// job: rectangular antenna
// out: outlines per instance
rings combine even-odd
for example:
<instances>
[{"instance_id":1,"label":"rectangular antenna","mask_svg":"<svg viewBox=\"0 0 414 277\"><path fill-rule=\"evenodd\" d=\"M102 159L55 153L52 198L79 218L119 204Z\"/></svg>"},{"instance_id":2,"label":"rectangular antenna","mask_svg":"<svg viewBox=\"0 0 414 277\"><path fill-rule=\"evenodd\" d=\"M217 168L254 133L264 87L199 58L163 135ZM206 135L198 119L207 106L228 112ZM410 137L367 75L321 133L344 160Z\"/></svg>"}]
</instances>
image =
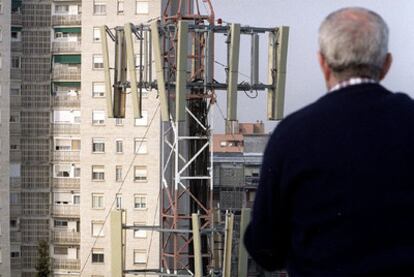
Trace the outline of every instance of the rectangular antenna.
<instances>
[{"instance_id":1,"label":"rectangular antenna","mask_svg":"<svg viewBox=\"0 0 414 277\"><path fill-rule=\"evenodd\" d=\"M115 39L115 57L114 80L114 95L113 99L114 103L113 113L115 118L125 118L126 100L126 75L127 71L126 67L125 46L125 42L124 29L118 28L114 31L116 32Z\"/></svg>"},{"instance_id":2,"label":"rectangular antenna","mask_svg":"<svg viewBox=\"0 0 414 277\"><path fill-rule=\"evenodd\" d=\"M132 100L132 104L133 108L134 118L142 118L142 95L138 92L137 87L138 87L137 82L136 69L134 49L132 35L131 23L126 23L124 26L125 39L126 43L126 57L127 67L129 74L130 80L130 84Z\"/></svg>"},{"instance_id":3,"label":"rectangular antenna","mask_svg":"<svg viewBox=\"0 0 414 277\"><path fill-rule=\"evenodd\" d=\"M100 33L102 49L103 59L104 69L105 91L106 98L107 114L108 118L113 118L113 110L112 89L112 84L110 74L109 56L108 49L107 39L106 26L101 26L100 29Z\"/></svg>"},{"instance_id":4,"label":"rectangular antenna","mask_svg":"<svg viewBox=\"0 0 414 277\"><path fill-rule=\"evenodd\" d=\"M255 85L259 83L259 35L257 34L252 34L251 41L251 79L250 81L251 85Z\"/></svg>"},{"instance_id":5,"label":"rectangular antenna","mask_svg":"<svg viewBox=\"0 0 414 277\"><path fill-rule=\"evenodd\" d=\"M237 121L237 102L238 80L239 59L240 37L240 24L232 23L230 30L230 38L229 53L228 76L227 103L227 121Z\"/></svg>"},{"instance_id":6,"label":"rectangular antenna","mask_svg":"<svg viewBox=\"0 0 414 277\"><path fill-rule=\"evenodd\" d=\"M151 28L151 33L154 55L155 65L158 90L160 98L161 107L161 120L165 122L169 120L169 115L168 100L165 88L164 67L163 69L164 61L164 57L161 49L161 45L159 29L159 21L154 21L151 25L150 30Z\"/></svg>"},{"instance_id":7,"label":"rectangular antenna","mask_svg":"<svg viewBox=\"0 0 414 277\"><path fill-rule=\"evenodd\" d=\"M178 22L178 37L177 35L178 42L177 53L176 55L177 59L176 82L176 95L175 99L176 105L176 114L175 121L185 121L186 94L187 90L186 88L187 78L187 63L188 41L188 22L182 20Z\"/></svg>"},{"instance_id":8,"label":"rectangular antenna","mask_svg":"<svg viewBox=\"0 0 414 277\"><path fill-rule=\"evenodd\" d=\"M284 108L284 102L286 78L286 69L288 45L289 27L285 26L282 26L269 34L269 71L268 73L269 83L272 84L272 88L268 90L268 120L279 120L283 118Z\"/></svg>"}]
</instances>

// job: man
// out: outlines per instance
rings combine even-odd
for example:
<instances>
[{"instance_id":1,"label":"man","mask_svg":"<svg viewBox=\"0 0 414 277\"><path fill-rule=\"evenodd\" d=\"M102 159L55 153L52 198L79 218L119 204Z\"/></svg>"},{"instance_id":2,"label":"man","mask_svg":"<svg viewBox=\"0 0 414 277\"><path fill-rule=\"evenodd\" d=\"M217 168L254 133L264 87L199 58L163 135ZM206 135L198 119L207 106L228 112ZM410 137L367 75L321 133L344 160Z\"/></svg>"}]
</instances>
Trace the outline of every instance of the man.
<instances>
[{"instance_id":1,"label":"man","mask_svg":"<svg viewBox=\"0 0 414 277\"><path fill-rule=\"evenodd\" d=\"M245 234L246 248L259 265L268 270L287 268L290 276L410 275L414 275L414 101L404 94L390 92L379 84L389 70L392 59L388 51L388 28L382 18L374 12L360 8L345 8L330 14L321 25L319 31L319 61L329 92L317 101L284 119L274 132L265 151L260 182L255 202L252 221Z\"/></svg>"}]
</instances>

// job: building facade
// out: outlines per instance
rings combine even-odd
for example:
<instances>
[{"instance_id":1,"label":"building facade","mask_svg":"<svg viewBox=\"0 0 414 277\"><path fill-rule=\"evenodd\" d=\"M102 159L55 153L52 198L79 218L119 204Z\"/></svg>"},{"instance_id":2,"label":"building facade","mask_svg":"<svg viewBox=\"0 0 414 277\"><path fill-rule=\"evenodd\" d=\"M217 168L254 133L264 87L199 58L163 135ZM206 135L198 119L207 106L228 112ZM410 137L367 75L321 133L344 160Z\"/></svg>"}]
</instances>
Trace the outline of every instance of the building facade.
<instances>
[{"instance_id":1,"label":"building facade","mask_svg":"<svg viewBox=\"0 0 414 277\"><path fill-rule=\"evenodd\" d=\"M49 243L53 276L111 276L111 256L110 245L109 212L115 209L126 210L126 225L159 225L159 160L160 144L158 102L155 91L147 91L143 98L143 118L134 120L128 94L126 119L107 118L102 54L98 27L105 24L112 28L130 22L138 24L161 16L161 0L51 0L30 1L26 0L0 1L0 100L0 276L35 276L39 241L44 240ZM159 268L159 235L150 231L127 231L126 269ZM113 60L113 44L110 48L110 59Z\"/></svg>"},{"instance_id":2,"label":"building facade","mask_svg":"<svg viewBox=\"0 0 414 277\"><path fill-rule=\"evenodd\" d=\"M10 234L9 227L10 215L9 206L10 192L9 175L10 177L9 168L10 161L9 150L9 122L10 110L9 106L10 98L9 94L10 86L10 55L11 39L10 35L11 17L11 6L10 1L1 0L0 3L0 277L10 276Z\"/></svg>"},{"instance_id":3,"label":"building facade","mask_svg":"<svg viewBox=\"0 0 414 277\"><path fill-rule=\"evenodd\" d=\"M214 198L215 204L223 218L226 212L229 211L233 213L235 218L234 223L231 276L238 276L238 255L240 232L240 217L242 208L252 208L260 176L260 170L265 147L270 136L264 132L264 126L262 122L257 123L246 123L234 124L232 132L228 129L226 134L217 134L213 135L214 183ZM249 258L248 271L248 276L264 276L264 272Z\"/></svg>"}]
</instances>

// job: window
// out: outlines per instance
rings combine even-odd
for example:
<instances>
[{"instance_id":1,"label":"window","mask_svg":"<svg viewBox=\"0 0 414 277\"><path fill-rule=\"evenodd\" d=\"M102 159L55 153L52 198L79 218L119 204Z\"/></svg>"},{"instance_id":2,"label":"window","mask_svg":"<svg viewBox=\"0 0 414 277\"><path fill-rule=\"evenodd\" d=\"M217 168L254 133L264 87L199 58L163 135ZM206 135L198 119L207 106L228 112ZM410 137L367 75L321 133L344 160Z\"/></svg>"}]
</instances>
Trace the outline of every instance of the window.
<instances>
[{"instance_id":1,"label":"window","mask_svg":"<svg viewBox=\"0 0 414 277\"><path fill-rule=\"evenodd\" d=\"M144 264L146 263L147 257L145 250L134 250L134 264Z\"/></svg>"},{"instance_id":2,"label":"window","mask_svg":"<svg viewBox=\"0 0 414 277\"><path fill-rule=\"evenodd\" d=\"M98 27L94 27L93 30L93 42L99 42L101 41L101 37L100 28Z\"/></svg>"},{"instance_id":3,"label":"window","mask_svg":"<svg viewBox=\"0 0 414 277\"><path fill-rule=\"evenodd\" d=\"M54 220L54 227L59 227L57 228L61 227L66 228L68 225L68 221L62 220Z\"/></svg>"},{"instance_id":4,"label":"window","mask_svg":"<svg viewBox=\"0 0 414 277\"><path fill-rule=\"evenodd\" d=\"M53 122L56 123L80 123L80 111L78 110L66 110L58 111L60 110L55 110L53 113Z\"/></svg>"},{"instance_id":5,"label":"window","mask_svg":"<svg viewBox=\"0 0 414 277\"><path fill-rule=\"evenodd\" d=\"M135 194L137 195L134 195L134 208L137 209L145 209L147 207L146 204L146 195L139 194Z\"/></svg>"},{"instance_id":6,"label":"window","mask_svg":"<svg viewBox=\"0 0 414 277\"><path fill-rule=\"evenodd\" d=\"M55 5L55 14L68 14L69 12L69 5L59 4L60 5Z\"/></svg>"},{"instance_id":7,"label":"window","mask_svg":"<svg viewBox=\"0 0 414 277\"><path fill-rule=\"evenodd\" d=\"M149 12L149 2L147 1L136 1L136 14L148 14Z\"/></svg>"},{"instance_id":8,"label":"window","mask_svg":"<svg viewBox=\"0 0 414 277\"><path fill-rule=\"evenodd\" d=\"M10 95L13 96L19 96L20 94L20 89L18 88L11 88L10 91Z\"/></svg>"},{"instance_id":9,"label":"window","mask_svg":"<svg viewBox=\"0 0 414 277\"><path fill-rule=\"evenodd\" d=\"M92 194L92 208L95 209L103 209L104 207L104 198L103 194Z\"/></svg>"},{"instance_id":10,"label":"window","mask_svg":"<svg viewBox=\"0 0 414 277\"><path fill-rule=\"evenodd\" d=\"M0 247L0 265L2 262L2 250Z\"/></svg>"},{"instance_id":11,"label":"window","mask_svg":"<svg viewBox=\"0 0 414 277\"><path fill-rule=\"evenodd\" d=\"M122 209L122 194L116 194L116 209Z\"/></svg>"},{"instance_id":12,"label":"window","mask_svg":"<svg viewBox=\"0 0 414 277\"><path fill-rule=\"evenodd\" d=\"M124 125L123 124L123 119L121 118L115 118L115 125L120 126Z\"/></svg>"},{"instance_id":13,"label":"window","mask_svg":"<svg viewBox=\"0 0 414 277\"><path fill-rule=\"evenodd\" d=\"M147 236L147 232L143 229L135 229L134 232L134 238L146 238ZM143 222L134 222L134 225L137 226L143 226L146 224Z\"/></svg>"},{"instance_id":14,"label":"window","mask_svg":"<svg viewBox=\"0 0 414 277\"><path fill-rule=\"evenodd\" d=\"M73 204L75 205L79 205L80 203L80 195L73 195Z\"/></svg>"},{"instance_id":15,"label":"window","mask_svg":"<svg viewBox=\"0 0 414 277\"><path fill-rule=\"evenodd\" d=\"M96 249L92 249L92 263L104 263L104 250L102 249L98 249L94 248Z\"/></svg>"},{"instance_id":16,"label":"window","mask_svg":"<svg viewBox=\"0 0 414 277\"><path fill-rule=\"evenodd\" d=\"M2 56L0 53L0 70L2 67ZM1 40L1 35L2 37L1 32L1 28L0 31L0 42Z\"/></svg>"},{"instance_id":17,"label":"window","mask_svg":"<svg viewBox=\"0 0 414 277\"><path fill-rule=\"evenodd\" d=\"M20 57L18 56L12 56L11 59L11 67L15 69L21 68L20 67Z\"/></svg>"},{"instance_id":18,"label":"window","mask_svg":"<svg viewBox=\"0 0 414 277\"><path fill-rule=\"evenodd\" d=\"M95 181L104 181L104 174L105 176L104 169L104 165L93 165L92 168L92 180Z\"/></svg>"},{"instance_id":19,"label":"window","mask_svg":"<svg viewBox=\"0 0 414 277\"><path fill-rule=\"evenodd\" d=\"M101 82L95 82L93 83L92 92L92 97L96 98L99 97L104 97L105 95L105 84Z\"/></svg>"},{"instance_id":20,"label":"window","mask_svg":"<svg viewBox=\"0 0 414 277\"><path fill-rule=\"evenodd\" d=\"M95 15L105 15L106 13L106 1L100 0L94 0L94 2L93 11Z\"/></svg>"},{"instance_id":21,"label":"window","mask_svg":"<svg viewBox=\"0 0 414 277\"><path fill-rule=\"evenodd\" d=\"M19 31L13 31L12 29L11 34L11 40L14 41L21 41L21 32Z\"/></svg>"},{"instance_id":22,"label":"window","mask_svg":"<svg viewBox=\"0 0 414 277\"><path fill-rule=\"evenodd\" d=\"M117 3L117 11L118 15L123 15L124 13L124 0L118 0Z\"/></svg>"},{"instance_id":23,"label":"window","mask_svg":"<svg viewBox=\"0 0 414 277\"><path fill-rule=\"evenodd\" d=\"M123 141L122 139L118 139L115 141L116 145L116 153L123 153Z\"/></svg>"},{"instance_id":24,"label":"window","mask_svg":"<svg viewBox=\"0 0 414 277\"><path fill-rule=\"evenodd\" d=\"M13 258L16 258L20 257L20 252L16 251L11 251L10 255L12 259Z\"/></svg>"},{"instance_id":25,"label":"window","mask_svg":"<svg viewBox=\"0 0 414 277\"><path fill-rule=\"evenodd\" d=\"M122 180L122 166L116 166L116 175L115 173L116 177L116 181L118 182L121 182Z\"/></svg>"},{"instance_id":26,"label":"window","mask_svg":"<svg viewBox=\"0 0 414 277\"><path fill-rule=\"evenodd\" d=\"M10 195L10 204L12 205L16 205L20 203L20 193L16 192L11 192Z\"/></svg>"},{"instance_id":27,"label":"window","mask_svg":"<svg viewBox=\"0 0 414 277\"><path fill-rule=\"evenodd\" d=\"M141 138L135 138L134 140L134 144L135 154L146 154L147 152L147 141Z\"/></svg>"},{"instance_id":28,"label":"window","mask_svg":"<svg viewBox=\"0 0 414 277\"><path fill-rule=\"evenodd\" d=\"M80 149L81 143L80 139L62 138L56 138L55 141L55 151L79 151Z\"/></svg>"},{"instance_id":29,"label":"window","mask_svg":"<svg viewBox=\"0 0 414 277\"><path fill-rule=\"evenodd\" d=\"M103 69L104 66L103 61L103 56L99 54L100 55L97 54L93 55L93 69Z\"/></svg>"},{"instance_id":30,"label":"window","mask_svg":"<svg viewBox=\"0 0 414 277\"><path fill-rule=\"evenodd\" d=\"M104 138L92 138L92 152L95 153L104 153L105 151L105 145Z\"/></svg>"},{"instance_id":31,"label":"window","mask_svg":"<svg viewBox=\"0 0 414 277\"><path fill-rule=\"evenodd\" d=\"M57 255L67 255L68 253L68 248L66 247L56 247L55 245L54 250L54 254Z\"/></svg>"},{"instance_id":32,"label":"window","mask_svg":"<svg viewBox=\"0 0 414 277\"><path fill-rule=\"evenodd\" d=\"M134 181L146 181L147 179L147 167L145 166L134 166Z\"/></svg>"},{"instance_id":33,"label":"window","mask_svg":"<svg viewBox=\"0 0 414 277\"><path fill-rule=\"evenodd\" d=\"M135 120L135 126L147 126L148 124L148 112L146 111L142 111L142 118L136 119Z\"/></svg>"},{"instance_id":34,"label":"window","mask_svg":"<svg viewBox=\"0 0 414 277\"><path fill-rule=\"evenodd\" d=\"M103 125L105 122L105 112L100 110L96 110L92 112L92 124L95 125Z\"/></svg>"},{"instance_id":35,"label":"window","mask_svg":"<svg viewBox=\"0 0 414 277\"><path fill-rule=\"evenodd\" d=\"M100 221L92 221L91 228L93 238L94 237L103 237L104 235L104 222Z\"/></svg>"},{"instance_id":36,"label":"window","mask_svg":"<svg viewBox=\"0 0 414 277\"><path fill-rule=\"evenodd\" d=\"M79 165L71 164L55 164L54 167L54 177L61 178L79 178L80 176L80 169Z\"/></svg>"},{"instance_id":37,"label":"window","mask_svg":"<svg viewBox=\"0 0 414 277\"><path fill-rule=\"evenodd\" d=\"M2 41L3 35L2 28L0 28L0 41Z\"/></svg>"}]
</instances>

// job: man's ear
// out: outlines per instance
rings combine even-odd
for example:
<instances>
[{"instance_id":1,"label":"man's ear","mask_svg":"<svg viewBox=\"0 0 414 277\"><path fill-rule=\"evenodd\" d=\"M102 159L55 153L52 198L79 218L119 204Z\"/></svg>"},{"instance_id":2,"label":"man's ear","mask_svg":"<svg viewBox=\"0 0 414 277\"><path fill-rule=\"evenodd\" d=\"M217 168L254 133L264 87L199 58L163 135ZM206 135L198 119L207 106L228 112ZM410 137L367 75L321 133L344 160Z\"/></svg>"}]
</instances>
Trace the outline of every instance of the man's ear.
<instances>
[{"instance_id":1,"label":"man's ear","mask_svg":"<svg viewBox=\"0 0 414 277\"><path fill-rule=\"evenodd\" d=\"M392 55L391 53L387 53L386 58L382 67L380 75L380 80L383 80L387 74L391 66L392 62Z\"/></svg>"},{"instance_id":2,"label":"man's ear","mask_svg":"<svg viewBox=\"0 0 414 277\"><path fill-rule=\"evenodd\" d=\"M331 74L332 72L328 65L328 64L324 56L321 52L318 52L318 59L322 72L324 76L325 82L328 83L331 77Z\"/></svg>"}]
</instances>

